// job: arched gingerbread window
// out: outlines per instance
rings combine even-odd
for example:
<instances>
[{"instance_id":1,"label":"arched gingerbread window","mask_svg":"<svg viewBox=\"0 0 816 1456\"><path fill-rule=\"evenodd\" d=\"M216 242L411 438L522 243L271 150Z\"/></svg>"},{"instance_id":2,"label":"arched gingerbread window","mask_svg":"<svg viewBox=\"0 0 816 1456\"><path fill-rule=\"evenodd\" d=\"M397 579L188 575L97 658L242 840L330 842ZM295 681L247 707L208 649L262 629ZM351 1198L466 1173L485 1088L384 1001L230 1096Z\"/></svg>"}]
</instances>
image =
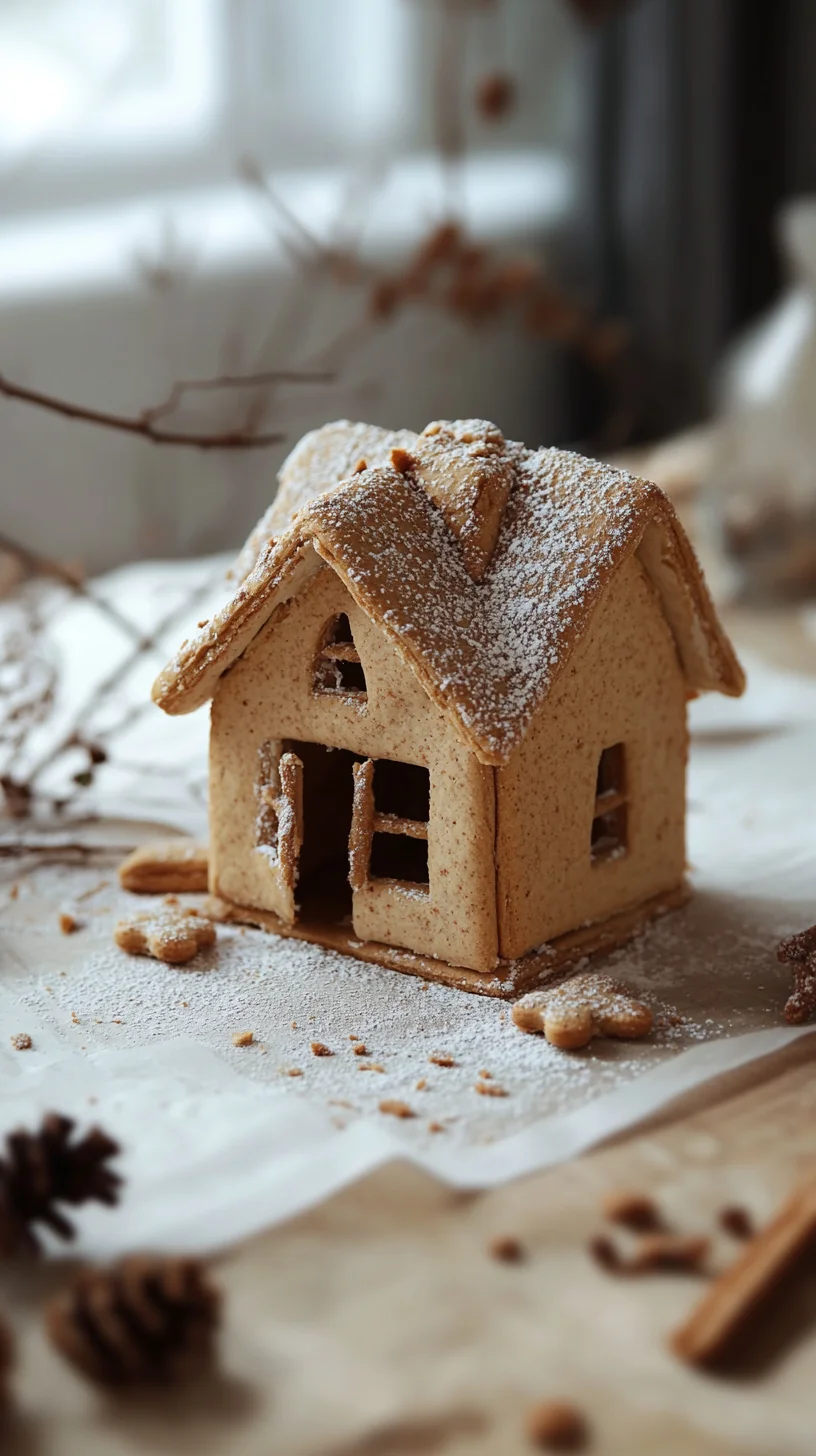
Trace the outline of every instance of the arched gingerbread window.
<instances>
[{"instance_id":1,"label":"arched gingerbread window","mask_svg":"<svg viewBox=\"0 0 816 1456\"><path fill-rule=\"evenodd\" d=\"M360 657L354 642L348 616L343 612L329 621L324 629L315 664L314 679L314 692L361 698L366 698L366 680Z\"/></svg>"}]
</instances>

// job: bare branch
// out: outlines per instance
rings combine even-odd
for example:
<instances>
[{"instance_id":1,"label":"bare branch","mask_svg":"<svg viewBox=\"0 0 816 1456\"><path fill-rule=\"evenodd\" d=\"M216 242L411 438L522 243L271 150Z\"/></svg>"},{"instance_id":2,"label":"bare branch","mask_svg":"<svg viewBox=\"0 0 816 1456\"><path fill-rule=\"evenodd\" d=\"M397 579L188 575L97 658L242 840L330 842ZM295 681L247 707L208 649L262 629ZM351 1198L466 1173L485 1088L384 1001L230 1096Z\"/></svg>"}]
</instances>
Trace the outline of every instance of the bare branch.
<instances>
[{"instance_id":1,"label":"bare branch","mask_svg":"<svg viewBox=\"0 0 816 1456\"><path fill-rule=\"evenodd\" d=\"M270 369L243 375L224 374L210 378L176 381L164 401L143 411L140 418L152 424L158 419L173 412L186 393L205 392L227 389L256 388L277 383L308 383L327 384L334 381L335 376L329 372L313 372L292 370Z\"/></svg>"},{"instance_id":2,"label":"bare branch","mask_svg":"<svg viewBox=\"0 0 816 1456\"><path fill-rule=\"evenodd\" d=\"M265 434L249 435L239 428L208 434L157 428L150 417L150 410L134 417L84 407L51 395L16 384L0 374L0 394L67 418L138 436L156 444L187 446L201 450L223 450L264 448L281 443L285 437L280 431ZM254 381L249 376L244 382L250 387Z\"/></svg>"}]
</instances>

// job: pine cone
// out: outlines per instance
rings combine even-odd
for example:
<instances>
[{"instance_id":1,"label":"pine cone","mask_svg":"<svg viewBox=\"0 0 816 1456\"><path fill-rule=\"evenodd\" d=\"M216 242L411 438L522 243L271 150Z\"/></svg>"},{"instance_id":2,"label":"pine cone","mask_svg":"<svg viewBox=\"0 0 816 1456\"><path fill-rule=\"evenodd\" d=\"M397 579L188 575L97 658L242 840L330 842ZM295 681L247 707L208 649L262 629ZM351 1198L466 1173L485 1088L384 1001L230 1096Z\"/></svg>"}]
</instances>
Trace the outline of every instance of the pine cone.
<instances>
[{"instance_id":1,"label":"pine cone","mask_svg":"<svg viewBox=\"0 0 816 1456\"><path fill-rule=\"evenodd\" d=\"M87 1270L48 1307L46 1319L50 1340L69 1362L94 1381L112 1385L164 1382L185 1377L209 1364L220 1311L220 1294L207 1282L201 1262L189 1258L167 1259L136 1256L127 1258L108 1270Z\"/></svg>"},{"instance_id":2,"label":"pine cone","mask_svg":"<svg viewBox=\"0 0 816 1456\"><path fill-rule=\"evenodd\" d=\"M30 1224L42 1222L61 1238L68 1240L74 1236L73 1225L53 1205L59 1202L76 1205L92 1200L109 1205L117 1203L120 1178L105 1166L108 1159L119 1153L119 1146L98 1128L91 1129L80 1141L70 1144L74 1121L55 1114L44 1117L39 1133L32 1134L20 1129L7 1137L5 1157L0 1158L0 1258L21 1251L39 1253L40 1243Z\"/></svg>"}]
</instances>

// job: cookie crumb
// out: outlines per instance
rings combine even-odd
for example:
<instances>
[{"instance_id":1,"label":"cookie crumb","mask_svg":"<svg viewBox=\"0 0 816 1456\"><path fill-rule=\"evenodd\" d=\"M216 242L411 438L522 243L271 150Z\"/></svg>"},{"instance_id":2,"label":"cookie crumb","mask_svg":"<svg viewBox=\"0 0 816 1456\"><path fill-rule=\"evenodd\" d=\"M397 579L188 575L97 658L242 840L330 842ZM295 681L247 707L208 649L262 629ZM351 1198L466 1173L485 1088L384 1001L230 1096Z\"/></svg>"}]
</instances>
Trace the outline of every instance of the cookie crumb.
<instances>
[{"instance_id":1,"label":"cookie crumb","mask_svg":"<svg viewBox=\"0 0 816 1456\"><path fill-rule=\"evenodd\" d=\"M290 1077L299 1077L303 1076L302 1070L298 1068L292 1067L284 1069L283 1074Z\"/></svg>"},{"instance_id":2,"label":"cookie crumb","mask_svg":"<svg viewBox=\"0 0 816 1456\"><path fill-rule=\"evenodd\" d=\"M291 1029L295 1030L298 1029L297 1022L293 1020L291 1023Z\"/></svg>"},{"instance_id":3,"label":"cookie crumb","mask_svg":"<svg viewBox=\"0 0 816 1456\"><path fill-rule=\"evenodd\" d=\"M368 1055L367 1046L362 1042L356 1042L352 1049L355 1056L364 1056Z\"/></svg>"},{"instance_id":4,"label":"cookie crumb","mask_svg":"<svg viewBox=\"0 0 816 1456\"><path fill-rule=\"evenodd\" d=\"M656 1203L649 1195L627 1190L612 1190L604 1195L602 1202L602 1213L607 1220L637 1231L653 1231L660 1227L662 1221Z\"/></svg>"},{"instance_id":5,"label":"cookie crumb","mask_svg":"<svg viewBox=\"0 0 816 1456\"><path fill-rule=\"evenodd\" d=\"M451 1068L458 1065L455 1059L447 1053L436 1052L429 1055L428 1060L431 1064L444 1068Z\"/></svg>"},{"instance_id":6,"label":"cookie crumb","mask_svg":"<svg viewBox=\"0 0 816 1456\"><path fill-rule=\"evenodd\" d=\"M399 447L394 447L390 453L390 462L394 470L403 475L408 473L414 469L416 463L412 455L404 449Z\"/></svg>"},{"instance_id":7,"label":"cookie crumb","mask_svg":"<svg viewBox=\"0 0 816 1456\"><path fill-rule=\"evenodd\" d=\"M415 1085L415 1091L421 1091L426 1090L427 1086L427 1080L423 1077L418 1080Z\"/></svg>"},{"instance_id":8,"label":"cookie crumb","mask_svg":"<svg viewBox=\"0 0 816 1456\"><path fill-rule=\"evenodd\" d=\"M474 1090L478 1093L483 1096L498 1098L503 1098L509 1095L505 1089L495 1082L477 1082L474 1086Z\"/></svg>"},{"instance_id":9,"label":"cookie crumb","mask_svg":"<svg viewBox=\"0 0 816 1456\"><path fill-rule=\"evenodd\" d=\"M617 1271L621 1263L621 1257L616 1246L611 1238L606 1235L599 1235L590 1239L588 1243L588 1250L591 1256L600 1267L608 1271Z\"/></svg>"},{"instance_id":10,"label":"cookie crumb","mask_svg":"<svg viewBox=\"0 0 816 1456\"><path fill-rule=\"evenodd\" d=\"M498 1235L490 1240L487 1247L489 1255L498 1261L508 1263L518 1263L523 1262L526 1256L524 1248L518 1238L512 1235Z\"/></svg>"},{"instance_id":11,"label":"cookie crumb","mask_svg":"<svg viewBox=\"0 0 816 1456\"><path fill-rule=\"evenodd\" d=\"M492 1073L488 1070L482 1068L477 1074L479 1078L487 1080L492 1080Z\"/></svg>"},{"instance_id":12,"label":"cookie crumb","mask_svg":"<svg viewBox=\"0 0 816 1456\"><path fill-rule=\"evenodd\" d=\"M384 1073L385 1069L382 1064L370 1062L372 1063L361 1063L358 1068L359 1071L366 1072Z\"/></svg>"},{"instance_id":13,"label":"cookie crumb","mask_svg":"<svg viewBox=\"0 0 816 1456\"><path fill-rule=\"evenodd\" d=\"M32 1048L33 1044L31 1036L27 1033L21 1032L12 1035L10 1039L12 1048L18 1051L24 1051Z\"/></svg>"},{"instance_id":14,"label":"cookie crumb","mask_svg":"<svg viewBox=\"0 0 816 1456\"><path fill-rule=\"evenodd\" d=\"M79 927L79 923L75 917L69 913L62 913L59 917L59 926L60 930L65 936L74 933Z\"/></svg>"},{"instance_id":15,"label":"cookie crumb","mask_svg":"<svg viewBox=\"0 0 816 1456\"><path fill-rule=\"evenodd\" d=\"M736 1239L746 1240L752 1238L755 1231L754 1222L749 1212L744 1207L737 1205L731 1205L723 1208L719 1214L719 1223L722 1229Z\"/></svg>"},{"instance_id":16,"label":"cookie crumb","mask_svg":"<svg viewBox=\"0 0 816 1456\"><path fill-rule=\"evenodd\" d=\"M542 1449L565 1451L581 1450L586 1445L588 1430L585 1419L577 1407L563 1401L552 1400L539 1404L528 1413L526 1421L526 1434L531 1444Z\"/></svg>"},{"instance_id":17,"label":"cookie crumb","mask_svg":"<svg viewBox=\"0 0 816 1456\"><path fill-rule=\"evenodd\" d=\"M246 1047L254 1044L254 1032L249 1030L232 1033L232 1042L235 1047Z\"/></svg>"},{"instance_id":18,"label":"cookie crumb","mask_svg":"<svg viewBox=\"0 0 816 1456\"><path fill-rule=\"evenodd\" d=\"M19 884L15 882L10 886L9 893L9 899L14 900L18 899L19 893Z\"/></svg>"},{"instance_id":19,"label":"cookie crumb","mask_svg":"<svg viewBox=\"0 0 816 1456\"><path fill-rule=\"evenodd\" d=\"M379 1111L384 1114L393 1116L402 1119L410 1119L415 1117L416 1115L409 1105L403 1101L396 1099L384 1099L379 1104Z\"/></svg>"},{"instance_id":20,"label":"cookie crumb","mask_svg":"<svg viewBox=\"0 0 816 1456\"><path fill-rule=\"evenodd\" d=\"M333 1051L323 1043L319 1041L312 1041L310 1044L312 1054L316 1057L329 1057L334 1055Z\"/></svg>"},{"instance_id":21,"label":"cookie crumb","mask_svg":"<svg viewBox=\"0 0 816 1456\"><path fill-rule=\"evenodd\" d=\"M437 1121L430 1121L427 1126L428 1132L433 1134L445 1132L445 1126Z\"/></svg>"}]
</instances>

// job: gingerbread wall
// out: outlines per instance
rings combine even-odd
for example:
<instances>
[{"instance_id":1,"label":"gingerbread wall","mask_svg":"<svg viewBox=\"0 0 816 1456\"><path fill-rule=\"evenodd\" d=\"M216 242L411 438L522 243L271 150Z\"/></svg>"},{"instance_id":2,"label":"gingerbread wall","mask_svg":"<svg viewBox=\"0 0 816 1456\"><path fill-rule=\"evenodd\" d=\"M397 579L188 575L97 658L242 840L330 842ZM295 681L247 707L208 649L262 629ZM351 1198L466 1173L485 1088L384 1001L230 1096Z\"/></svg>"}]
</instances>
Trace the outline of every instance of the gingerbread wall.
<instances>
[{"instance_id":1,"label":"gingerbread wall","mask_svg":"<svg viewBox=\"0 0 816 1456\"><path fill-rule=\"evenodd\" d=\"M501 956L516 957L565 932L596 921L682 883L685 864L685 771L687 751L686 689L675 645L654 591L636 557L625 563L602 599L588 631L509 764L497 770L497 850L499 939ZM598 761L603 748L624 743L627 768L628 848L626 854L592 863L590 845Z\"/></svg>"},{"instance_id":2,"label":"gingerbread wall","mask_svg":"<svg viewBox=\"0 0 816 1456\"><path fill-rule=\"evenodd\" d=\"M494 843L494 771L477 763L385 637L357 606L332 569L326 566L281 616L269 624L219 683L213 699L210 762L211 889L238 904L280 913L280 893L267 857L256 845L258 750L269 740L299 739L345 748L362 755L423 765L429 769L431 802L428 841L429 891L406 890L384 881L369 883L354 893L353 922L356 936L401 946L476 970L492 970L497 956ZM346 612L366 676L367 701L312 692L314 655L327 621Z\"/></svg>"}]
</instances>

